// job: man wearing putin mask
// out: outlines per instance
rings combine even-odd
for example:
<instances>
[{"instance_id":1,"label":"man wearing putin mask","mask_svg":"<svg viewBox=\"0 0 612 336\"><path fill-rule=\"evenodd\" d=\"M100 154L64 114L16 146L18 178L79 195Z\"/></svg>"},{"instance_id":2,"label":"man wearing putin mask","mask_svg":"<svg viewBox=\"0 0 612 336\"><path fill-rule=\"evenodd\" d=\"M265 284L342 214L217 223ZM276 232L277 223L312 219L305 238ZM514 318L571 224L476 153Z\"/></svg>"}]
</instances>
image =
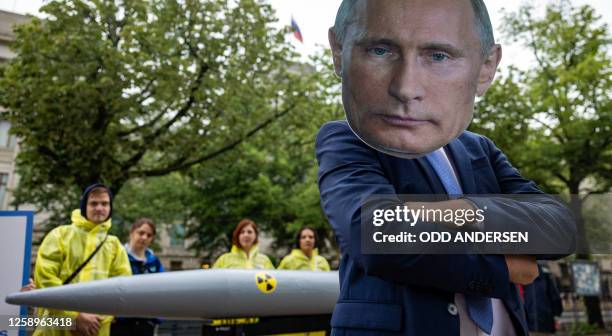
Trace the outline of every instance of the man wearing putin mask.
<instances>
[{"instance_id":1,"label":"man wearing putin mask","mask_svg":"<svg viewBox=\"0 0 612 336\"><path fill-rule=\"evenodd\" d=\"M488 13L482 0L343 0L334 25L328 32L336 73L342 82L342 98L347 120L326 123L320 130L316 142L322 208L335 232L342 254L340 269L340 295L331 319L332 335L524 335L528 333L517 286L532 282L538 274L535 256L524 254L467 254L365 253L362 248L362 221L364 200L373 195L427 194L447 195L446 200L434 202L437 208L476 211L488 208L487 216L499 218L512 214L518 228L534 226L561 233L564 244L573 245L575 230L569 211L559 203L499 202L493 199L468 197L473 194L543 194L533 182L523 178L491 140L466 130L472 119L475 97L483 95L491 84L502 55L501 46L495 43ZM483 230L496 224L488 218L469 222L458 229ZM431 203L397 202L410 209L433 207ZM548 213L562 220L548 220Z\"/></svg>"}]
</instances>

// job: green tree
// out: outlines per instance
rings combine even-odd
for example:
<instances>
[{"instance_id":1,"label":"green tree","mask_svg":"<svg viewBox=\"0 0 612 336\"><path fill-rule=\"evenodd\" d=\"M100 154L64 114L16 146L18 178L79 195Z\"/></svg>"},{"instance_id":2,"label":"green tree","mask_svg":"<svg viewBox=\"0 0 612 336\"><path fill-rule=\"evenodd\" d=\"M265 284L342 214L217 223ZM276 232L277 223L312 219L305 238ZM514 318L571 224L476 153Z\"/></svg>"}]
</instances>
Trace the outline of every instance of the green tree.
<instances>
[{"instance_id":1,"label":"green tree","mask_svg":"<svg viewBox=\"0 0 612 336\"><path fill-rule=\"evenodd\" d=\"M307 136L297 134L305 129L278 129L274 126L233 150L206 164L196 166L185 173L174 173L161 177L134 179L126 183L115 203L115 233L126 238L128 224L142 216L148 217L172 230L172 224L187 227L186 238L194 238L190 248L203 258L210 261L231 246L231 233L235 225L243 218L250 218L256 221L261 231L274 240L274 258L280 258L293 242L294 235L300 227L307 225L316 229L325 245L333 245L332 233L320 207L319 194L316 179L317 168L314 152L315 123Z\"/></svg>"},{"instance_id":2,"label":"green tree","mask_svg":"<svg viewBox=\"0 0 612 336\"><path fill-rule=\"evenodd\" d=\"M119 237L122 241L127 241L130 227L135 220L141 217L151 218L157 226L158 231L167 229L172 232L173 225L186 223L189 219L191 205L195 199L192 190L193 180L178 172L174 172L160 177L136 178L126 182L121 192L116 198L114 204L112 233Z\"/></svg>"},{"instance_id":3,"label":"green tree","mask_svg":"<svg viewBox=\"0 0 612 336\"><path fill-rule=\"evenodd\" d=\"M202 258L210 261L230 247L232 230L241 218L250 218L256 221L261 231L273 239L273 257L280 258L293 241L294 235L304 224L316 229L325 246L333 245L332 233L321 209L316 179L317 167L314 155L314 142L317 131L324 122L343 117L337 89L338 80L333 74L329 53L315 56L308 66L299 70L312 73L311 77L319 87L312 97L308 110L284 118L235 148L204 164L195 165L187 171L153 178L131 180L126 184L117 200L115 213L119 219L129 222L140 216L147 216L159 223L182 225L187 228L186 237L193 238L190 248L196 251Z\"/></svg>"},{"instance_id":4,"label":"green tree","mask_svg":"<svg viewBox=\"0 0 612 336\"><path fill-rule=\"evenodd\" d=\"M533 179L548 192L569 195L569 204L577 219L579 258L588 257L589 247L583 217L583 202L588 195L610 191L612 184L612 71L609 49L611 40L606 27L590 6L574 7L566 0L560 0L547 5L543 18L535 18L533 6L524 6L516 13L505 13L503 28L506 37L513 41L522 43L535 59L535 65L525 72L513 67L499 73L500 77L480 103L471 129L489 136L504 149L512 161L525 176ZM603 326L598 300L585 298L590 322Z\"/></svg>"},{"instance_id":5,"label":"green tree","mask_svg":"<svg viewBox=\"0 0 612 336\"><path fill-rule=\"evenodd\" d=\"M176 0L59 0L50 2L40 10L46 14L45 21L34 18L31 23L15 28L16 40L12 46L18 55L0 72L0 104L9 110L2 116L11 121L13 133L20 138L20 152L17 158L18 173L21 177L15 203L32 203L55 214L52 223L61 224L78 201L78 195L84 186L96 181L105 182L117 194L128 180L166 175L208 162L283 119L298 121L307 117L318 84L309 73L299 72L298 58L286 40L286 31L273 28L274 12L263 0L228 0L224 1Z\"/></svg>"}]
</instances>

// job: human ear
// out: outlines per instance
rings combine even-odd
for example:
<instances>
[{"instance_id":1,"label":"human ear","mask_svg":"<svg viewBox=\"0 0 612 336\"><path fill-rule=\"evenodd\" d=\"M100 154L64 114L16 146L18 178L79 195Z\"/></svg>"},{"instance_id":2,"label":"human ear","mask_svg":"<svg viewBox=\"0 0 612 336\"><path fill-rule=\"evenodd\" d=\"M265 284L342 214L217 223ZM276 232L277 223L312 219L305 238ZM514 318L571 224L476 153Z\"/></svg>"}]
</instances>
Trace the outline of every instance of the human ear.
<instances>
[{"instance_id":1,"label":"human ear","mask_svg":"<svg viewBox=\"0 0 612 336\"><path fill-rule=\"evenodd\" d=\"M334 66L334 71L337 76L341 78L342 76L342 46L338 43L336 38L336 34L331 27L328 31L328 39L330 44Z\"/></svg>"},{"instance_id":2,"label":"human ear","mask_svg":"<svg viewBox=\"0 0 612 336\"><path fill-rule=\"evenodd\" d=\"M496 70L502 56L502 50L500 45L497 44L492 47L480 68L476 92L478 96L483 96L492 83L495 76Z\"/></svg>"}]
</instances>

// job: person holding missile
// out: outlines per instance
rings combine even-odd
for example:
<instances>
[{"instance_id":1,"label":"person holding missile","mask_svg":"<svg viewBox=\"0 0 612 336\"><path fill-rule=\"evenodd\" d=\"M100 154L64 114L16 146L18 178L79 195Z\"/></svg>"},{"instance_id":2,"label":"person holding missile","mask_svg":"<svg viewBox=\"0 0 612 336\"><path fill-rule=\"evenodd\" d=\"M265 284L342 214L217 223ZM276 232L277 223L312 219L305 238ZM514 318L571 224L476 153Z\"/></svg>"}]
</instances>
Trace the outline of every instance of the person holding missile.
<instances>
[{"instance_id":1,"label":"person holding missile","mask_svg":"<svg viewBox=\"0 0 612 336\"><path fill-rule=\"evenodd\" d=\"M82 194L80 201L80 208L72 211L72 224L57 227L49 232L42 241L37 254L34 279L36 288L46 288L68 284L85 282L119 276L126 276L132 274L127 254L117 237L107 234L111 227L112 201L112 192L108 187L102 184L96 183L86 188ZM76 330L80 335L89 336L97 335L106 336L110 334L110 325L113 317L93 314L42 308L38 308L38 317L69 317L74 319ZM61 330L48 328L36 328L34 336L71 336L75 334L70 330Z\"/></svg>"},{"instance_id":2,"label":"person holding missile","mask_svg":"<svg viewBox=\"0 0 612 336\"><path fill-rule=\"evenodd\" d=\"M307 226L303 226L297 233L295 240L294 248L289 255L283 258L278 268L278 269L293 270L329 271L330 271L330 267L326 259L318 254L318 250L317 246L319 241L318 236L315 230Z\"/></svg>"},{"instance_id":3,"label":"person holding missile","mask_svg":"<svg viewBox=\"0 0 612 336\"><path fill-rule=\"evenodd\" d=\"M258 248L258 232L256 223L249 219L243 219L238 224L234 230L232 236L232 246L231 251L220 256L213 265L213 268L238 269L274 269L272 262L265 254L259 253Z\"/></svg>"}]
</instances>

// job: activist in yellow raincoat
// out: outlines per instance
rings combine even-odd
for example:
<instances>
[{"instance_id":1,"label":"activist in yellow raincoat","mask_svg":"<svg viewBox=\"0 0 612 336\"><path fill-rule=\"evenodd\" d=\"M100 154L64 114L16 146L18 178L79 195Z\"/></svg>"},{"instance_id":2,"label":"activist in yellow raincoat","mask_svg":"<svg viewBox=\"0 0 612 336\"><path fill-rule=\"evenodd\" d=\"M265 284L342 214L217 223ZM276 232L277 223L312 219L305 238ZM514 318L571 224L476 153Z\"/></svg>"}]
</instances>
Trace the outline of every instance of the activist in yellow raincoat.
<instances>
[{"instance_id":1,"label":"activist in yellow raincoat","mask_svg":"<svg viewBox=\"0 0 612 336\"><path fill-rule=\"evenodd\" d=\"M245 251L234 245L231 249L231 251L220 256L213 265L213 268L240 269L274 269L273 264L267 256L258 252L258 246L253 246L249 251L248 257Z\"/></svg>"},{"instance_id":2,"label":"activist in yellow raincoat","mask_svg":"<svg viewBox=\"0 0 612 336\"><path fill-rule=\"evenodd\" d=\"M65 280L75 271L106 237L111 226L110 214L104 222L96 224L83 216L81 210L77 209L72 212L72 224L60 226L47 233L38 251L35 268L35 283L37 288L45 288L62 285ZM118 276L131 275L131 269L127 254L117 237L110 235L95 255L70 283L78 283ZM38 308L38 317L70 317L75 318L80 313L76 312L42 308ZM33 335L72 336L71 330L37 329ZM104 336L109 335L112 316L102 316L98 334Z\"/></svg>"},{"instance_id":3,"label":"activist in yellow raincoat","mask_svg":"<svg viewBox=\"0 0 612 336\"><path fill-rule=\"evenodd\" d=\"M318 254L318 250L314 249L310 258L303 252L299 249L293 249L290 254L283 258L278 268L278 269L291 270L300 270L323 271L330 271L330 267L326 259Z\"/></svg>"},{"instance_id":4,"label":"activist in yellow raincoat","mask_svg":"<svg viewBox=\"0 0 612 336\"><path fill-rule=\"evenodd\" d=\"M318 241L318 237L316 231L312 228L304 226L297 232L294 245L296 246L289 255L282 259L278 269L293 270L329 271L330 271L330 267L326 259L318 254L318 249L316 248Z\"/></svg>"},{"instance_id":5,"label":"activist in yellow raincoat","mask_svg":"<svg viewBox=\"0 0 612 336\"><path fill-rule=\"evenodd\" d=\"M213 268L248 269L274 269L273 264L267 256L258 252L258 235L256 223L248 219L244 219L238 223L232 234L232 241L233 245L230 252L221 255L213 265Z\"/></svg>"}]
</instances>

